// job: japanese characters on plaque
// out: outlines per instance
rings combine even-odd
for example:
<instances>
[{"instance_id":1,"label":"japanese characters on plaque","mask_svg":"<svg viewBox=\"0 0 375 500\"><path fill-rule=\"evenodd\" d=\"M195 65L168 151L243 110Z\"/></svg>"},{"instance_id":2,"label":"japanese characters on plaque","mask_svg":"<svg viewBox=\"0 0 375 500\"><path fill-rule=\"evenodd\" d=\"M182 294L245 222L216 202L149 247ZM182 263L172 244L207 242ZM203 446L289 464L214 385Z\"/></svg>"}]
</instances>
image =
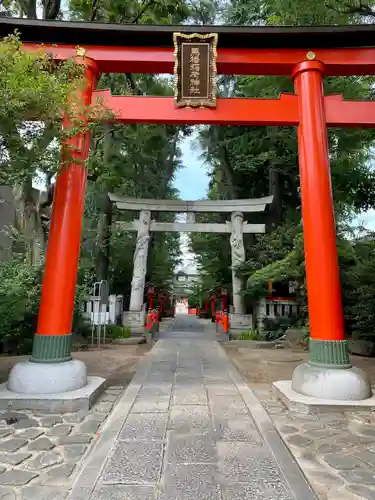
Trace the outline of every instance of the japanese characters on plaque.
<instances>
[{"instance_id":1,"label":"japanese characters on plaque","mask_svg":"<svg viewBox=\"0 0 375 500\"><path fill-rule=\"evenodd\" d=\"M190 34L174 33L175 59L175 104L179 107L216 107L216 58L217 34Z\"/></svg>"}]
</instances>

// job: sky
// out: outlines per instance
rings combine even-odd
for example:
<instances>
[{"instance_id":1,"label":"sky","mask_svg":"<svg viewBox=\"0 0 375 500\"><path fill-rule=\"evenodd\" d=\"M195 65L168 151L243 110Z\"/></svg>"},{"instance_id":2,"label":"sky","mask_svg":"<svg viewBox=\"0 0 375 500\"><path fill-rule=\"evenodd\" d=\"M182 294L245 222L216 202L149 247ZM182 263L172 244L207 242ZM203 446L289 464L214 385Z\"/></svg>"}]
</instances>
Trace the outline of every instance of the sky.
<instances>
[{"instance_id":1,"label":"sky","mask_svg":"<svg viewBox=\"0 0 375 500\"><path fill-rule=\"evenodd\" d=\"M173 185L180 193L180 198L184 200L198 200L206 197L208 188L209 179L206 168L200 158L201 151L197 144L197 136L195 132L192 136L184 139L180 146L182 154L181 162L184 167L177 171ZM196 272L196 268L194 256L189 250L188 245L188 237L187 233L181 233L180 238L180 245L182 256L182 264L177 269L183 269L187 272L193 273ZM182 220L186 220L186 217L181 217Z\"/></svg>"},{"instance_id":2,"label":"sky","mask_svg":"<svg viewBox=\"0 0 375 500\"><path fill-rule=\"evenodd\" d=\"M198 200L206 197L209 181L206 168L203 164L203 160L199 158L201 154L201 150L198 145L197 140L197 136L195 133L190 137L185 138L180 145L182 156L181 160L184 167L178 170L174 181L174 187L178 189L180 193L180 198L184 200Z\"/></svg>"}]
</instances>

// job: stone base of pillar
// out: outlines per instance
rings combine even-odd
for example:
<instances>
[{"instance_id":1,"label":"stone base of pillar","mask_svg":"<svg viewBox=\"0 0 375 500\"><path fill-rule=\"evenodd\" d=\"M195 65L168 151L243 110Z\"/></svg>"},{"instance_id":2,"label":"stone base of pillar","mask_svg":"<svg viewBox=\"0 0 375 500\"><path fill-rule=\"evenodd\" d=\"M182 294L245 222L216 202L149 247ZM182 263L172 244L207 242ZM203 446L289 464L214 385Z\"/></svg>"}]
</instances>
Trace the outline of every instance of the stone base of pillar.
<instances>
[{"instance_id":1,"label":"stone base of pillar","mask_svg":"<svg viewBox=\"0 0 375 500\"><path fill-rule=\"evenodd\" d=\"M362 370L352 367L349 356L348 345L346 340L323 340L310 338L309 345L309 362L298 366L294 371L292 378L292 390L303 395L324 399L328 399L342 401L355 401L366 400L372 396L371 384L368 375Z\"/></svg>"},{"instance_id":2,"label":"stone base of pillar","mask_svg":"<svg viewBox=\"0 0 375 500\"><path fill-rule=\"evenodd\" d=\"M73 391L83 388L87 385L87 370L86 366L82 361L76 360L72 360L59 363L55 362L36 362L28 361L17 363L12 369L10 373L7 385L8 390L12 392L30 395L37 394L52 394Z\"/></svg>"},{"instance_id":3,"label":"stone base of pillar","mask_svg":"<svg viewBox=\"0 0 375 500\"><path fill-rule=\"evenodd\" d=\"M146 316L145 311L123 311L122 323L124 327L128 327L131 331L133 335L141 334L145 334L145 320Z\"/></svg>"},{"instance_id":4,"label":"stone base of pillar","mask_svg":"<svg viewBox=\"0 0 375 500\"><path fill-rule=\"evenodd\" d=\"M365 400L372 397L371 385L369 377L363 370L354 367L350 368L330 368L310 365L309 362L298 366L294 371L292 378L292 390L300 394L325 399L348 401L354 401Z\"/></svg>"},{"instance_id":5,"label":"stone base of pillar","mask_svg":"<svg viewBox=\"0 0 375 500\"><path fill-rule=\"evenodd\" d=\"M332 399L310 396L302 394L292 389L292 380L282 380L272 383L273 392L277 398L281 400L289 410L297 413L321 415L325 413L341 413L345 411L371 411L375 406L375 394L366 399L357 400L341 399ZM340 381L340 384L345 383L345 381ZM341 372L345 370L336 370Z\"/></svg>"},{"instance_id":6,"label":"stone base of pillar","mask_svg":"<svg viewBox=\"0 0 375 500\"><path fill-rule=\"evenodd\" d=\"M10 407L13 411L24 410L37 411L45 413L72 413L80 411L88 411L92 406L100 394L104 391L106 384L106 380L101 377L88 376L87 383L83 388L71 391L51 394L23 394L9 391L6 383L0 384L0 410L9 410Z\"/></svg>"},{"instance_id":7,"label":"stone base of pillar","mask_svg":"<svg viewBox=\"0 0 375 500\"><path fill-rule=\"evenodd\" d=\"M237 334L243 333L247 330L251 329L253 326L253 319L252 315L231 313L229 317L230 327L230 333L235 336L237 332Z\"/></svg>"}]
</instances>

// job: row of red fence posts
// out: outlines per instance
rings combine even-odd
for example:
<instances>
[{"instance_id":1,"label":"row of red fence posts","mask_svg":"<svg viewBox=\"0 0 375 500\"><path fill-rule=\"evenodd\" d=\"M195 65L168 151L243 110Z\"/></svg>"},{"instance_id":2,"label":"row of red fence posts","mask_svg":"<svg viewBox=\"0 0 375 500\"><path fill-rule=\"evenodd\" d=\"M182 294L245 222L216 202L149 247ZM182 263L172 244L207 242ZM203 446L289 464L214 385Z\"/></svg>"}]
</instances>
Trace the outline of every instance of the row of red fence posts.
<instances>
[{"instance_id":1,"label":"row of red fence posts","mask_svg":"<svg viewBox=\"0 0 375 500\"><path fill-rule=\"evenodd\" d=\"M220 326L221 326L224 333L229 335L230 331L230 327L229 316L228 311L224 310L226 311L216 311L215 320L216 326L216 330L219 330Z\"/></svg>"},{"instance_id":2,"label":"row of red fence posts","mask_svg":"<svg viewBox=\"0 0 375 500\"><path fill-rule=\"evenodd\" d=\"M160 315L159 311L156 309L149 309L146 318L146 333L151 334L152 334L159 331Z\"/></svg>"}]
</instances>

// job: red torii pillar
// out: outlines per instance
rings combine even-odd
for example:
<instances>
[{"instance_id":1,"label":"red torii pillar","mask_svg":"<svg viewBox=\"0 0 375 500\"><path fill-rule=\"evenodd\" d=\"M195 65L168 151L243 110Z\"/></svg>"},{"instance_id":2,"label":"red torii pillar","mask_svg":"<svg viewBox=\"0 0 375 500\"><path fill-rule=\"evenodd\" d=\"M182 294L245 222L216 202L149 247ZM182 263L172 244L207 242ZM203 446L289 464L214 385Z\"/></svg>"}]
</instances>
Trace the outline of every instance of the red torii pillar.
<instances>
[{"instance_id":1,"label":"red torii pillar","mask_svg":"<svg viewBox=\"0 0 375 500\"><path fill-rule=\"evenodd\" d=\"M87 367L80 361L71 359L72 332L71 332L80 248L82 222L84 206L86 179L86 163L90 147L90 134L86 131L68 139L66 144L62 146L62 162L61 169L57 176L43 282L37 331L33 341L33 351L29 362L16 364L9 377L8 387L11 391L25 393L53 393L70 391L84 387L87 383ZM84 88L77 91L84 107L90 105L98 73L95 61L84 57L78 57L76 61L84 66ZM68 118L64 117L63 125L69 126ZM86 119L83 115L81 118L84 124Z\"/></svg>"},{"instance_id":2,"label":"red torii pillar","mask_svg":"<svg viewBox=\"0 0 375 500\"><path fill-rule=\"evenodd\" d=\"M310 328L310 354L308 364L299 365L293 373L292 388L297 392L311 396L341 400L359 400L371 397L371 386L367 375L362 371L352 367L350 362L347 343L344 338L343 311L342 307L334 213L332 194L323 90L323 81L324 65L320 61L308 60L298 64L293 73L295 89L298 96L300 121L298 134L300 173L307 288Z\"/></svg>"}]
</instances>

